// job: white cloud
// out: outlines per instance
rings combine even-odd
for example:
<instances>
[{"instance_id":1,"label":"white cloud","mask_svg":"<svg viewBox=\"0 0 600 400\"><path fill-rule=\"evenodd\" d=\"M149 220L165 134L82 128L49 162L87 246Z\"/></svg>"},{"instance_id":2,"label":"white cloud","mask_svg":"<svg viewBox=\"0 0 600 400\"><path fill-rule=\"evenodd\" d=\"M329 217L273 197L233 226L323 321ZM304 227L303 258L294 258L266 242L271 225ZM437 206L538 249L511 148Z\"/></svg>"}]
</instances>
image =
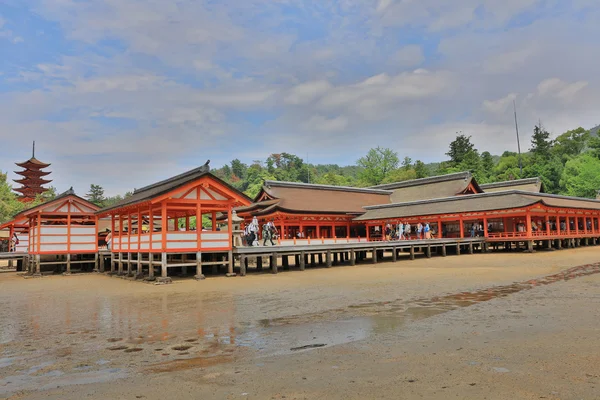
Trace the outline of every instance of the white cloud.
<instances>
[{"instance_id":1,"label":"white cloud","mask_svg":"<svg viewBox=\"0 0 600 400\"><path fill-rule=\"evenodd\" d=\"M320 116L314 116L307 121L306 126L307 130L313 130L321 132L336 132L345 130L347 127L349 122L347 118L342 116L333 118L328 118L318 115Z\"/></svg>"},{"instance_id":2,"label":"white cloud","mask_svg":"<svg viewBox=\"0 0 600 400\"><path fill-rule=\"evenodd\" d=\"M323 80L308 82L300 84L290 89L288 94L284 100L287 104L298 105L307 104L313 101L332 89L332 85L327 81Z\"/></svg>"},{"instance_id":3,"label":"white cloud","mask_svg":"<svg viewBox=\"0 0 600 400\"><path fill-rule=\"evenodd\" d=\"M513 104L517 97L517 93L511 93L506 96L502 98L495 100L484 100L483 105L484 110L496 114L504 114Z\"/></svg>"},{"instance_id":4,"label":"white cloud","mask_svg":"<svg viewBox=\"0 0 600 400\"><path fill-rule=\"evenodd\" d=\"M570 83L565 82L558 78L550 78L539 83L537 90L539 95L545 97L554 97L564 101L572 101L577 93L588 86L589 82L581 81Z\"/></svg>"},{"instance_id":5,"label":"white cloud","mask_svg":"<svg viewBox=\"0 0 600 400\"><path fill-rule=\"evenodd\" d=\"M393 63L401 67L414 67L421 64L425 59L421 46L417 45L409 45L401 48L393 55L392 59Z\"/></svg>"}]
</instances>

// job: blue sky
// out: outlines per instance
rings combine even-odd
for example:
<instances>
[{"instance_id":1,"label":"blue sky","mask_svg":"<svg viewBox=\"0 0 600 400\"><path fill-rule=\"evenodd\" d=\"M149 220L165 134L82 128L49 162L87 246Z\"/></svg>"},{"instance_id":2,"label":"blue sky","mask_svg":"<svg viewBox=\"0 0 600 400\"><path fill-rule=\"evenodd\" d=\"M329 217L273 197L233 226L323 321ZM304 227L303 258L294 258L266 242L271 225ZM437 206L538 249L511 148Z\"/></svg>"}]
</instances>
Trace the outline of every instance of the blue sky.
<instances>
[{"instance_id":1,"label":"blue sky","mask_svg":"<svg viewBox=\"0 0 600 400\"><path fill-rule=\"evenodd\" d=\"M305 0L181 0L174 2L159 0L3 0L0 7L0 170L13 171L13 163L29 158L32 140L37 140L37 157L52 164L54 184L61 191L71 186L84 194L91 183L103 185L109 194L122 193L204 163L207 158L215 168L237 158L249 163L275 152L292 152L313 162L352 164L374 146L390 147L401 155L427 162L441 160L457 131L471 135L478 149L495 153L516 149L511 104L516 101L523 136L521 145L527 149L532 126L540 119L554 135L578 126L590 127L600 123L597 111L600 105L597 40L600 35L600 4L595 0L452 0L345 0L316 2Z\"/></svg>"}]
</instances>

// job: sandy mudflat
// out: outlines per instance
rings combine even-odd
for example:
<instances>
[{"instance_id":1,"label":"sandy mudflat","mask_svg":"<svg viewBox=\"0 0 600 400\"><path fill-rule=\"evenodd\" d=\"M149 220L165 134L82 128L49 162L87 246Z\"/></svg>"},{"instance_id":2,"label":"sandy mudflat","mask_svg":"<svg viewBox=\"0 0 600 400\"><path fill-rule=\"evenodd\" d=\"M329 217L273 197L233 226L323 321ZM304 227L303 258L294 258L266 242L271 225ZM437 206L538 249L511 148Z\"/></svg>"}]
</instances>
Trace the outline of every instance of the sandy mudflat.
<instances>
[{"instance_id":1,"label":"sandy mudflat","mask_svg":"<svg viewBox=\"0 0 600 400\"><path fill-rule=\"evenodd\" d=\"M600 273L600 252L600 248L587 248L530 254L501 254L469 255L289 272L200 281L184 280L165 286L155 286L97 275L24 279L12 273L0 273L0 398L23 399L153 399L176 398L255 399L368 399L372 398L407 399L474 399L600 399ZM558 276L560 271L587 265Z\"/></svg>"}]
</instances>

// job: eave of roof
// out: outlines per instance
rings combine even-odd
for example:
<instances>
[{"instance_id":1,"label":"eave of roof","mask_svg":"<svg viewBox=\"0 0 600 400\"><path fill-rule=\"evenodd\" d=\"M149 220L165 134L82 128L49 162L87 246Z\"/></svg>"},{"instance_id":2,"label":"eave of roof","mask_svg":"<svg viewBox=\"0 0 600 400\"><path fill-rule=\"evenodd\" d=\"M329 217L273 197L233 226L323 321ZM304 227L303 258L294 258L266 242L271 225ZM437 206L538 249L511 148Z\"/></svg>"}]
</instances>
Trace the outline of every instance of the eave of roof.
<instances>
[{"instance_id":1,"label":"eave of roof","mask_svg":"<svg viewBox=\"0 0 600 400\"><path fill-rule=\"evenodd\" d=\"M249 197L210 172L206 164L200 167L144 187L135 191L132 196L117 203L111 206L100 209L96 214L103 215L113 210L149 202L155 198L176 190L194 181L207 176L226 187L251 203L253 201Z\"/></svg>"}]
</instances>

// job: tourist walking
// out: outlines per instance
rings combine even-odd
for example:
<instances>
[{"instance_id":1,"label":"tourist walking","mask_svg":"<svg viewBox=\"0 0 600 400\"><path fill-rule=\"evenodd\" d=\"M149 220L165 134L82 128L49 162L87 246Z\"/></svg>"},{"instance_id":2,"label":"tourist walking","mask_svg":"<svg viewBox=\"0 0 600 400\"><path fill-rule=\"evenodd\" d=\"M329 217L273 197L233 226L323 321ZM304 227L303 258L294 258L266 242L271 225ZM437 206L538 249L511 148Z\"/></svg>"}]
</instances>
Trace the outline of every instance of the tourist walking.
<instances>
[{"instance_id":1,"label":"tourist walking","mask_svg":"<svg viewBox=\"0 0 600 400\"><path fill-rule=\"evenodd\" d=\"M112 232L107 227L106 232L108 232L106 238L105 236L105 241L107 246L107 250L111 251L112 236Z\"/></svg>"},{"instance_id":2,"label":"tourist walking","mask_svg":"<svg viewBox=\"0 0 600 400\"><path fill-rule=\"evenodd\" d=\"M431 235L429 223L426 223L423 229L424 231L425 240L426 239L431 239Z\"/></svg>"},{"instance_id":3,"label":"tourist walking","mask_svg":"<svg viewBox=\"0 0 600 400\"><path fill-rule=\"evenodd\" d=\"M275 234L275 229L274 225L272 221L267 222L264 226L263 224L263 229L262 233L263 237L263 246L266 246L266 241L270 241L272 246L276 245L273 241L273 237Z\"/></svg>"},{"instance_id":4,"label":"tourist walking","mask_svg":"<svg viewBox=\"0 0 600 400\"><path fill-rule=\"evenodd\" d=\"M398 240L400 240L404 239L404 224L401 222L399 222L397 226Z\"/></svg>"},{"instance_id":5,"label":"tourist walking","mask_svg":"<svg viewBox=\"0 0 600 400\"><path fill-rule=\"evenodd\" d=\"M422 235L423 225L419 222L417 225L417 236L418 240L420 240L422 239Z\"/></svg>"},{"instance_id":6,"label":"tourist walking","mask_svg":"<svg viewBox=\"0 0 600 400\"><path fill-rule=\"evenodd\" d=\"M411 227L410 223L406 222L404 226L405 238L408 240L410 240L411 234Z\"/></svg>"}]
</instances>

